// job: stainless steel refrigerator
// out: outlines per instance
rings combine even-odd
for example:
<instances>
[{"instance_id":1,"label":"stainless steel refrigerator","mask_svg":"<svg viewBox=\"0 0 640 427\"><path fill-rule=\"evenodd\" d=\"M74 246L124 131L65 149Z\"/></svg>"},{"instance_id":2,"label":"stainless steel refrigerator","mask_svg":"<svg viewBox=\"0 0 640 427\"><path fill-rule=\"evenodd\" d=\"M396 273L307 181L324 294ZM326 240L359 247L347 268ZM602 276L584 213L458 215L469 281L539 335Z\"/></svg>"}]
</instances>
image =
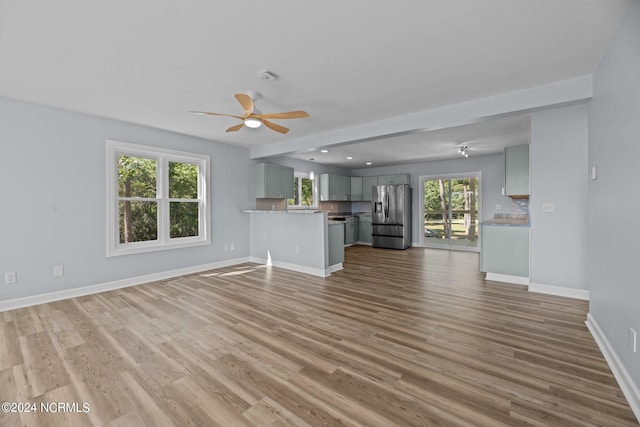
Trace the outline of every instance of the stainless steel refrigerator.
<instances>
[{"instance_id":1,"label":"stainless steel refrigerator","mask_svg":"<svg viewBox=\"0 0 640 427\"><path fill-rule=\"evenodd\" d=\"M405 249L411 247L412 231L411 198L411 188L407 185L381 185L373 188L372 201L372 244L374 247L398 249Z\"/></svg>"}]
</instances>

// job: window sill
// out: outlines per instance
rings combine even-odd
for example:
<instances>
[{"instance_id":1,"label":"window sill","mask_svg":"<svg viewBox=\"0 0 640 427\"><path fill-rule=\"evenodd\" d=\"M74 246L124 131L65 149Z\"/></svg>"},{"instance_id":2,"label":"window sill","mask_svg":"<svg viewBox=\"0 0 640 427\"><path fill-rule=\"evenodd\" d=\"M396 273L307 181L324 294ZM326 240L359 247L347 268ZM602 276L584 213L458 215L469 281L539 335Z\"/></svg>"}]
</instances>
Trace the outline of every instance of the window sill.
<instances>
[{"instance_id":1,"label":"window sill","mask_svg":"<svg viewBox=\"0 0 640 427\"><path fill-rule=\"evenodd\" d=\"M185 241L167 244L146 244L133 246L128 246L122 245L116 248L109 248L107 252L107 257L113 257L145 253L184 248L194 247L208 245L211 243L210 239L197 239L199 240L190 239Z\"/></svg>"}]
</instances>

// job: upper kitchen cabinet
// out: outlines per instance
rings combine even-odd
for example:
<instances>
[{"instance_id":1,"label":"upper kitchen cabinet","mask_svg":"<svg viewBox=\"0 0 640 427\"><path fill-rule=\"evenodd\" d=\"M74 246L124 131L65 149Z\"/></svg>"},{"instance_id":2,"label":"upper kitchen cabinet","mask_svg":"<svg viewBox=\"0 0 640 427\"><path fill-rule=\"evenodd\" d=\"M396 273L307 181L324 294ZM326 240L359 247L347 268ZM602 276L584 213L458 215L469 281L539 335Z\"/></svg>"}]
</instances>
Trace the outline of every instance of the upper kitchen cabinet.
<instances>
[{"instance_id":1,"label":"upper kitchen cabinet","mask_svg":"<svg viewBox=\"0 0 640 427\"><path fill-rule=\"evenodd\" d=\"M319 185L320 201L348 201L351 193L351 181L350 177L332 174L319 174Z\"/></svg>"},{"instance_id":2,"label":"upper kitchen cabinet","mask_svg":"<svg viewBox=\"0 0 640 427\"><path fill-rule=\"evenodd\" d=\"M350 199L352 201L363 201L363 177L351 177Z\"/></svg>"},{"instance_id":3,"label":"upper kitchen cabinet","mask_svg":"<svg viewBox=\"0 0 640 427\"><path fill-rule=\"evenodd\" d=\"M405 184L410 185L410 174L399 174L395 175L377 176L377 185L401 185Z\"/></svg>"},{"instance_id":4,"label":"upper kitchen cabinet","mask_svg":"<svg viewBox=\"0 0 640 427\"><path fill-rule=\"evenodd\" d=\"M294 198L294 168L266 163L260 163L256 165L256 198L264 198L287 199Z\"/></svg>"},{"instance_id":5,"label":"upper kitchen cabinet","mask_svg":"<svg viewBox=\"0 0 640 427\"><path fill-rule=\"evenodd\" d=\"M363 177L363 201L371 201L372 199L372 187L374 187L378 185L378 177L376 176L371 176L367 177Z\"/></svg>"},{"instance_id":6,"label":"upper kitchen cabinet","mask_svg":"<svg viewBox=\"0 0 640 427\"><path fill-rule=\"evenodd\" d=\"M510 146L505 148L505 195L514 198L528 198L530 193L530 164L529 145Z\"/></svg>"}]
</instances>

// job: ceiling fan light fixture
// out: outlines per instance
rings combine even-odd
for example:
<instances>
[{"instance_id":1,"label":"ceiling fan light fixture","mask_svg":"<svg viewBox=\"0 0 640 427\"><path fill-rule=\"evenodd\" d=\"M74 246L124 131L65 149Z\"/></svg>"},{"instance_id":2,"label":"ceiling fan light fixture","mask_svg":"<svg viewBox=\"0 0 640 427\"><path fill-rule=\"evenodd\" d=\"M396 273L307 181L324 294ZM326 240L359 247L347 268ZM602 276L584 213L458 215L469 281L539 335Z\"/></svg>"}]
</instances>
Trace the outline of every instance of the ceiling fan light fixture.
<instances>
[{"instance_id":1,"label":"ceiling fan light fixture","mask_svg":"<svg viewBox=\"0 0 640 427\"><path fill-rule=\"evenodd\" d=\"M458 152L460 154L466 158L468 158L470 155L470 149L468 145L463 145L459 147Z\"/></svg>"},{"instance_id":2,"label":"ceiling fan light fixture","mask_svg":"<svg viewBox=\"0 0 640 427\"><path fill-rule=\"evenodd\" d=\"M262 125L262 121L258 119L250 117L248 119L247 117L244 121L245 126L249 127L250 128L258 128Z\"/></svg>"}]
</instances>

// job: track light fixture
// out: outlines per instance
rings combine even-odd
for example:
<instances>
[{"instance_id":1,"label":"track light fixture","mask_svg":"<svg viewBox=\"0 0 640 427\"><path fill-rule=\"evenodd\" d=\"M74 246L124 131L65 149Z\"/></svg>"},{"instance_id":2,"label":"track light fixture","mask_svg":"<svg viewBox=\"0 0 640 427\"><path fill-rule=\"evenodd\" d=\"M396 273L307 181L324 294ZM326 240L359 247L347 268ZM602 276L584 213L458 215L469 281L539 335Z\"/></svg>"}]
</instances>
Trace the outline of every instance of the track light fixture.
<instances>
[{"instance_id":1,"label":"track light fixture","mask_svg":"<svg viewBox=\"0 0 640 427\"><path fill-rule=\"evenodd\" d=\"M458 152L460 154L466 158L468 158L470 155L470 151L469 146L465 145L463 145L459 147Z\"/></svg>"}]
</instances>

